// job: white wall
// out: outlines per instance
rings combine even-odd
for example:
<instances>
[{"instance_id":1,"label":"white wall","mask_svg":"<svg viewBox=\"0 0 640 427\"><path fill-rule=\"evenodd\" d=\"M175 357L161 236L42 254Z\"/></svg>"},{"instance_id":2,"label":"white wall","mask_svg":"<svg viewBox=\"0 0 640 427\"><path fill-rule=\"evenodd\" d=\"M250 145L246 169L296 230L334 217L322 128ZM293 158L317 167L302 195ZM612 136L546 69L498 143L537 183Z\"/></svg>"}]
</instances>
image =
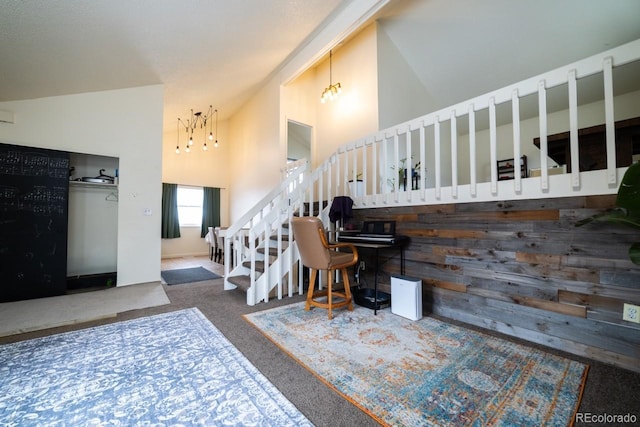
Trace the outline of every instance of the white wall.
<instances>
[{"instance_id":1,"label":"white wall","mask_svg":"<svg viewBox=\"0 0 640 427\"><path fill-rule=\"evenodd\" d=\"M230 119L229 128L229 144L231 144L231 151L227 170L231 179L229 184L230 194L230 217L232 222L244 214L280 182L280 168L284 166L286 161L286 146L282 140L286 123L280 123L280 85L278 79L274 78L268 82Z\"/></svg>"},{"instance_id":2,"label":"white wall","mask_svg":"<svg viewBox=\"0 0 640 427\"><path fill-rule=\"evenodd\" d=\"M338 99L321 104L319 99L322 92L329 83L329 60L325 61L316 68L316 92L318 106L316 140L317 138L317 162L320 163L334 153L339 146L361 137L375 132L379 129L378 124L378 93L376 25L372 24L333 52L333 83L340 82L342 86L342 93Z\"/></svg>"},{"instance_id":3,"label":"white wall","mask_svg":"<svg viewBox=\"0 0 640 427\"><path fill-rule=\"evenodd\" d=\"M379 102L379 116L380 128L384 129L405 121L409 118L419 117L434 110L437 104L391 39L384 30L382 23L378 26L377 37L377 51L378 59L377 63Z\"/></svg>"},{"instance_id":4,"label":"white wall","mask_svg":"<svg viewBox=\"0 0 640 427\"><path fill-rule=\"evenodd\" d=\"M319 100L320 95L317 93L316 68L312 68L287 85L282 87L281 111L282 111L281 121L287 123L289 119L299 123L303 123L311 127L311 158L309 158L309 165L312 169L317 165L316 140L317 110L320 103ZM288 143L285 139L284 144Z\"/></svg>"},{"instance_id":5,"label":"white wall","mask_svg":"<svg viewBox=\"0 0 640 427\"><path fill-rule=\"evenodd\" d=\"M119 158L120 174L118 212L118 244L117 269L119 286L160 280L160 239L163 89L161 85L143 87L0 103L0 110L14 111L16 118L16 124L0 123L0 141L6 143L115 157ZM150 208L152 215L147 216L142 213Z\"/></svg>"}]
</instances>

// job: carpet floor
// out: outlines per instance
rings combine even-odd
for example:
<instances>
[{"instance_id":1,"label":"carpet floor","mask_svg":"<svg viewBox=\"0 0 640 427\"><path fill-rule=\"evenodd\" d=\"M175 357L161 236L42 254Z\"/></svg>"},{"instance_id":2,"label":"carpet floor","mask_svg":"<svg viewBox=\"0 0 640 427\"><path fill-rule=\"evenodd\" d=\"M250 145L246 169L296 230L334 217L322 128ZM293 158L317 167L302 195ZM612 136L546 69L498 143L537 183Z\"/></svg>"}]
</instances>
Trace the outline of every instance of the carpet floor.
<instances>
[{"instance_id":1,"label":"carpet floor","mask_svg":"<svg viewBox=\"0 0 640 427\"><path fill-rule=\"evenodd\" d=\"M0 303L0 336L14 335L32 331L57 327L71 324L82 323L105 318L115 318L119 313L164 305L171 303L161 283L148 283L137 285L116 287L98 291L4 303Z\"/></svg>"},{"instance_id":2,"label":"carpet floor","mask_svg":"<svg viewBox=\"0 0 640 427\"><path fill-rule=\"evenodd\" d=\"M89 323L71 325L0 338L0 344L15 342L37 337L104 324L193 307L197 307L223 334L272 383L316 426L349 427L355 426L364 427L380 425L375 420L341 396L280 349L255 328L243 319L242 315L302 301L305 297L297 295L293 297L250 306L246 305L246 294L240 290L224 291L222 278L183 286L164 286L171 304L120 313L114 318L96 320ZM620 414L635 413L640 420L640 374L584 358L577 358L569 354L491 332L508 340L574 359L590 365L582 401L577 413L590 414ZM432 315L426 315L470 329L480 329ZM596 425L579 421L574 424L578 427ZM191 265L202 265L200 261ZM337 310L336 316L343 315Z\"/></svg>"},{"instance_id":3,"label":"carpet floor","mask_svg":"<svg viewBox=\"0 0 640 427\"><path fill-rule=\"evenodd\" d=\"M211 426L217 425L311 426L309 422L195 307L76 331L68 332L0 346L0 424L27 426L60 425L184 425Z\"/></svg>"},{"instance_id":4,"label":"carpet floor","mask_svg":"<svg viewBox=\"0 0 640 427\"><path fill-rule=\"evenodd\" d=\"M303 302L247 315L244 317L275 343L339 393L384 425L395 426L463 426L490 425L496 426L527 425L565 426L570 424L579 403L588 367L582 363L427 317L415 322L382 310L376 317L371 311L357 305L353 311L343 311L331 320L327 319L325 310L305 311Z\"/></svg>"}]
</instances>

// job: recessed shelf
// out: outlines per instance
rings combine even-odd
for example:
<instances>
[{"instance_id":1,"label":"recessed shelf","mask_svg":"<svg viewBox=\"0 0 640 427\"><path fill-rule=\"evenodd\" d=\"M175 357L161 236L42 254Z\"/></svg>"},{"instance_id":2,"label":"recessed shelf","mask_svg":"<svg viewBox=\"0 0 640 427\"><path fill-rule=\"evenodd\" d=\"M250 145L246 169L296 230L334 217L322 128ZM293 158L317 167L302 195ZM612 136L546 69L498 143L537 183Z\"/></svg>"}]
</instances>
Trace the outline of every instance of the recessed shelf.
<instances>
[{"instance_id":1,"label":"recessed shelf","mask_svg":"<svg viewBox=\"0 0 640 427\"><path fill-rule=\"evenodd\" d=\"M73 187L89 187L96 188L117 189L119 184L97 183L87 182L81 181L70 180L69 185Z\"/></svg>"}]
</instances>

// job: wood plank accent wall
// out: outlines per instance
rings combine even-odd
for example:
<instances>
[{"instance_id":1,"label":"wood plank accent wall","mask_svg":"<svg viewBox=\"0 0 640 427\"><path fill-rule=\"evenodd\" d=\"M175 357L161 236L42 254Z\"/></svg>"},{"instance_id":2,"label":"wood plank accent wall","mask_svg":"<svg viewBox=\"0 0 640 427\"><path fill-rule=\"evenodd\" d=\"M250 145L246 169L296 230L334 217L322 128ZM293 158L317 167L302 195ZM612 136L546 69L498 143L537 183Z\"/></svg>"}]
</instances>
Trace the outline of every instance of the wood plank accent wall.
<instances>
[{"instance_id":1,"label":"wood plank accent wall","mask_svg":"<svg viewBox=\"0 0 640 427\"><path fill-rule=\"evenodd\" d=\"M635 371L640 373L640 325L622 320L622 307L625 302L640 305L640 268L629 261L627 253L629 246L640 239L640 231L625 227L594 223L579 227L574 226L576 221L614 206L614 195L550 199L366 209L355 209L355 222L375 219L396 220L397 233L410 236L411 240L405 251L405 275L422 279L425 313L430 312ZM380 251L380 269L379 282L383 290L389 290L390 275L400 273L400 258L397 251L384 251ZM373 256L364 249L360 254L367 264L363 285L373 286Z\"/></svg>"}]
</instances>

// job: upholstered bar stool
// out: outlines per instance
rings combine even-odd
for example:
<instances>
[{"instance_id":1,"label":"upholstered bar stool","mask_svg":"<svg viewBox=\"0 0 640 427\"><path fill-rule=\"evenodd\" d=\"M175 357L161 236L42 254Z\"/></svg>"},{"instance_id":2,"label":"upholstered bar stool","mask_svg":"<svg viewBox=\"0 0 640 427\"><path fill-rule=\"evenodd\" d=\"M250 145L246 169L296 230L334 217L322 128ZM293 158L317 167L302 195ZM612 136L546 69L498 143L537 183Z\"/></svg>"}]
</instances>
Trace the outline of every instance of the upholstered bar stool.
<instances>
[{"instance_id":1,"label":"upholstered bar stool","mask_svg":"<svg viewBox=\"0 0 640 427\"><path fill-rule=\"evenodd\" d=\"M322 222L316 217L293 217L292 222L293 235L299 251L302 264L310 269L309 287L307 293L305 309L310 310L311 306L319 307L328 309L328 317L332 320L332 309L347 306L349 310L353 310L353 305L347 268L356 264L358 260L358 252L354 245L346 243L329 244L326 235ZM318 270L326 270L328 278L327 289L314 292L316 278ZM333 291L333 276L335 270L341 270L344 292ZM351 252L338 252L338 248L347 248ZM315 299L326 296L326 302ZM338 296L338 301L333 299Z\"/></svg>"}]
</instances>

